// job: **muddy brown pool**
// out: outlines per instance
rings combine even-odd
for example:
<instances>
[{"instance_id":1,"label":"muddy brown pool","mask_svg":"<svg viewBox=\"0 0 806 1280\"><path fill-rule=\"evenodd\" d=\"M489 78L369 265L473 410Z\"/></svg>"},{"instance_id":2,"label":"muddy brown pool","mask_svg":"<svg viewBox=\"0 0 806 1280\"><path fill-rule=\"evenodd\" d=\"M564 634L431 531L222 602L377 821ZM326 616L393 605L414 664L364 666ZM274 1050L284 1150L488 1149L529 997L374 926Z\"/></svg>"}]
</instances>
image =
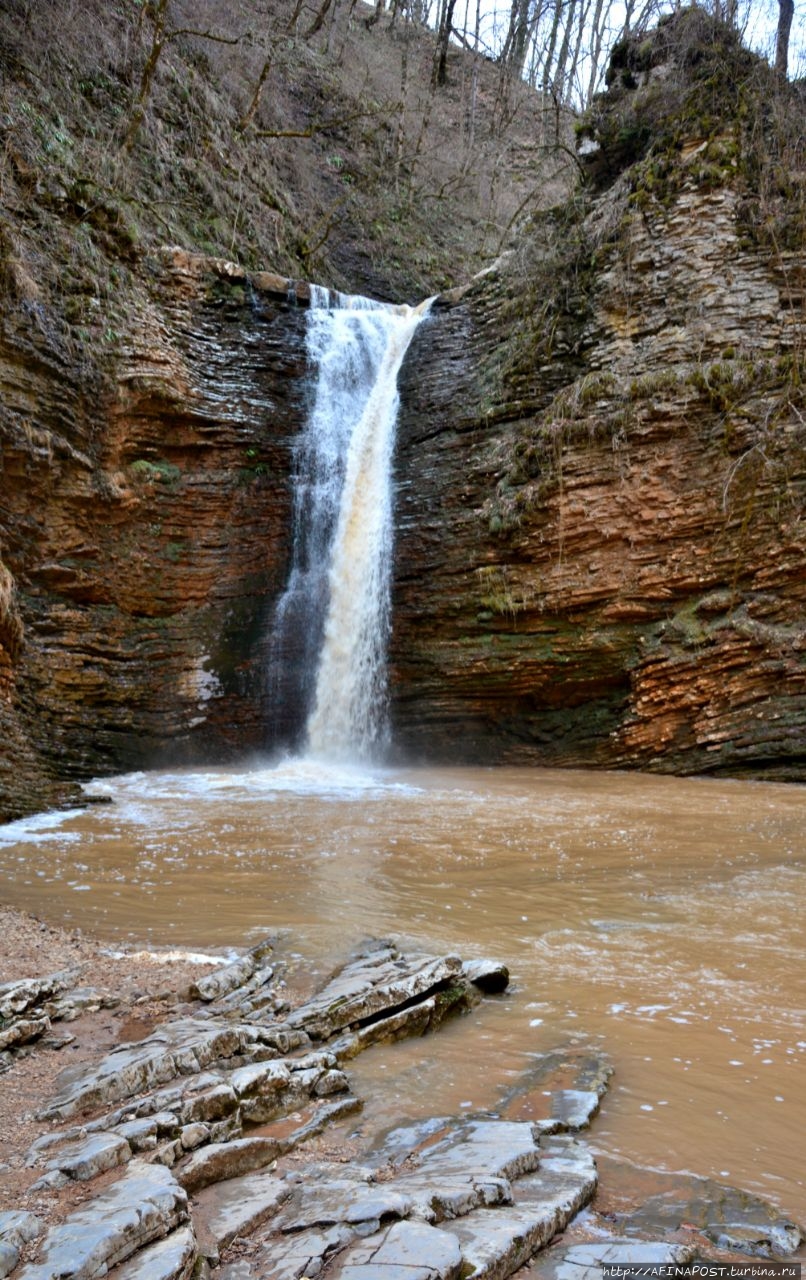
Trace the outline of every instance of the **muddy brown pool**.
<instances>
[{"instance_id":1,"label":"muddy brown pool","mask_svg":"<svg viewBox=\"0 0 806 1280\"><path fill-rule=\"evenodd\" d=\"M389 1121L492 1106L537 1054L572 1042L606 1049L617 1071L591 1136L593 1149L651 1168L702 1174L758 1192L801 1221L806 1218L806 1175L804 1171L806 1011L806 790L794 786L520 769L361 770L293 760L276 766L135 774L90 785L114 803L0 827L0 861L7 902L104 937L202 948L238 945L267 930L288 929L287 946L324 970L366 936L393 936L428 947L505 958L514 977L511 990L435 1036L366 1055L350 1066L371 1113Z\"/></svg>"}]
</instances>

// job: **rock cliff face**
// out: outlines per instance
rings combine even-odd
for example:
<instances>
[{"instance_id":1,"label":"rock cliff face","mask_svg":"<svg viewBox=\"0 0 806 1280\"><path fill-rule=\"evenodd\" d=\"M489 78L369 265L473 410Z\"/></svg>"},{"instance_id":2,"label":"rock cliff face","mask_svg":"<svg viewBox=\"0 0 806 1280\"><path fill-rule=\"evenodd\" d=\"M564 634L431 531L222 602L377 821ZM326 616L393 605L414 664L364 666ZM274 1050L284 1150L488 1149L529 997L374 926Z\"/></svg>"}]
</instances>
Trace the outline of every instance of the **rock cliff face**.
<instances>
[{"instance_id":1,"label":"rock cliff face","mask_svg":"<svg viewBox=\"0 0 806 1280\"><path fill-rule=\"evenodd\" d=\"M267 727L265 660L271 608L286 573L289 532L289 446L305 408L304 312L278 276L246 276L228 265L167 250L153 267L150 289L140 298L112 374L106 377L79 363L33 315L8 317L0 350L0 382L5 409L3 427L4 567L0 581L0 732L4 738L0 779L5 816L66 798L66 780L168 760L223 758L266 745Z\"/></svg>"},{"instance_id":2,"label":"rock cliff face","mask_svg":"<svg viewBox=\"0 0 806 1280\"><path fill-rule=\"evenodd\" d=\"M444 296L413 344L405 375L398 465L399 508L392 657L395 738L402 750L445 759L800 777L806 776L806 402L804 392L803 176L786 208L751 180L735 129L692 122L664 156L655 151L615 178L602 162L604 129L592 128L588 149L599 195L531 226L523 247L462 293ZM645 96L655 91L659 78L647 75ZM779 230L761 234L764 218Z\"/></svg>"},{"instance_id":3,"label":"rock cliff face","mask_svg":"<svg viewBox=\"0 0 806 1280\"><path fill-rule=\"evenodd\" d=\"M762 100L758 129L739 100L732 125L665 50L661 62L650 47L621 53L621 84L586 128L587 194L529 224L515 249L469 287L441 296L412 344L402 373L391 679L395 742L408 757L806 777L806 524L806 365L803 138L785 133L778 99ZM303 287L172 249L141 259L119 332L98 317L82 347L38 301L19 262L8 260L16 301L3 316L0 347L3 452L0 569L0 819L64 801L75 779L160 762L229 758L294 735L294 707L279 714L266 677L271 617L289 560L291 446L307 404ZM656 122L650 150L644 117Z\"/></svg>"}]
</instances>

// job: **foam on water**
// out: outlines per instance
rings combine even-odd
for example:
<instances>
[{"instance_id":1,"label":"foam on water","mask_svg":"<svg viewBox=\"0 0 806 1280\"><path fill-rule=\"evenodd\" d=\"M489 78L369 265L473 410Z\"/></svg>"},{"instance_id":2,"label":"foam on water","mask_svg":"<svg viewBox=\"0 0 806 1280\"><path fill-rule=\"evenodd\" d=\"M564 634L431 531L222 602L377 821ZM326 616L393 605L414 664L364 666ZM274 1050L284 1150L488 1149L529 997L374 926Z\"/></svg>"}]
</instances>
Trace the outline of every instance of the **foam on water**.
<instances>
[{"instance_id":1,"label":"foam on water","mask_svg":"<svg viewBox=\"0 0 806 1280\"><path fill-rule=\"evenodd\" d=\"M340 763L305 757L289 757L271 765L257 765L245 770L218 769L147 773L137 772L93 781L84 787L88 795L105 796L116 802L114 812L118 813L120 804L126 804L126 821L153 822L153 810L137 801L207 801L217 804L222 800L251 802L258 798L271 801L277 796L287 794L333 798L386 794L417 795L421 788L402 782L390 771L348 763ZM69 815L82 812L74 809Z\"/></svg>"},{"instance_id":2,"label":"foam on water","mask_svg":"<svg viewBox=\"0 0 806 1280\"><path fill-rule=\"evenodd\" d=\"M28 843L37 845L47 842L57 842L74 841L80 839L79 834L66 832L61 829L65 822L84 813L82 808L74 808L35 815L6 824L0 825L0 844L11 845Z\"/></svg>"}]
</instances>

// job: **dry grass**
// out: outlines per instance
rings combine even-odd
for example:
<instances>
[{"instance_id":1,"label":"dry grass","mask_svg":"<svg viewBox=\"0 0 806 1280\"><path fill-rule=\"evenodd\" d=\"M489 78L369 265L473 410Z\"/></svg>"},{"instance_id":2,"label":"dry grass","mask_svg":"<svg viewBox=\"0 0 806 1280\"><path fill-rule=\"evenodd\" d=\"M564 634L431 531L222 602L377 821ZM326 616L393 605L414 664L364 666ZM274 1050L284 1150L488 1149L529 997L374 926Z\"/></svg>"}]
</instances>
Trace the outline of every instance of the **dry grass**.
<instances>
[{"instance_id":1,"label":"dry grass","mask_svg":"<svg viewBox=\"0 0 806 1280\"><path fill-rule=\"evenodd\" d=\"M449 85L434 96L429 88L434 37L421 28L383 21L368 29L369 5L336 4L334 21L309 39L311 9L304 7L295 33L284 34L293 6L280 0L238 0L228 7L210 0L170 0L168 30L190 27L233 42L182 34L165 42L145 105L144 121L130 147L124 147L152 38L146 10L129 1L8 0L0 16L0 207L22 244L6 288L29 301L62 290L73 295L67 319L81 325L117 293L149 244L168 243L384 296L414 299L468 278L494 254L519 219L543 201L561 197L568 166L541 145L545 127L541 99L521 84L502 91L496 66L453 49ZM272 60L258 109L246 130L238 130L268 55Z\"/></svg>"}]
</instances>

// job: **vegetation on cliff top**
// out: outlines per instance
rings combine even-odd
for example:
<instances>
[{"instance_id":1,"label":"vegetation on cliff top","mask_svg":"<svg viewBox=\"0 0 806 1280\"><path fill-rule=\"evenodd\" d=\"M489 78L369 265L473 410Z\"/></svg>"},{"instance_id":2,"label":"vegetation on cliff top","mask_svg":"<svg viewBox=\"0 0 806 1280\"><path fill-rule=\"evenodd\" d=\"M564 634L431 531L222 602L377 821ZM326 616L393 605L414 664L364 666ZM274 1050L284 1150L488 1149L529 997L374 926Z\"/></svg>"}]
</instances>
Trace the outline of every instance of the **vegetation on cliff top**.
<instances>
[{"instance_id":1,"label":"vegetation on cliff top","mask_svg":"<svg viewBox=\"0 0 806 1280\"><path fill-rule=\"evenodd\" d=\"M430 86L435 36L421 26L384 17L369 28L367 5L335 6L327 24L316 23L317 6L284 4L282 0L240 0L232 5L184 0L72 4L10 0L0 12L0 247L6 296L28 305L56 303L70 324L91 329L95 340L114 345L118 330L113 308L153 245L168 244L380 296L419 298L464 279L494 255L518 211L559 194L568 158L544 164L542 99L525 85L508 83L503 95L496 67L453 47L449 51L450 80L436 97Z\"/></svg>"}]
</instances>

